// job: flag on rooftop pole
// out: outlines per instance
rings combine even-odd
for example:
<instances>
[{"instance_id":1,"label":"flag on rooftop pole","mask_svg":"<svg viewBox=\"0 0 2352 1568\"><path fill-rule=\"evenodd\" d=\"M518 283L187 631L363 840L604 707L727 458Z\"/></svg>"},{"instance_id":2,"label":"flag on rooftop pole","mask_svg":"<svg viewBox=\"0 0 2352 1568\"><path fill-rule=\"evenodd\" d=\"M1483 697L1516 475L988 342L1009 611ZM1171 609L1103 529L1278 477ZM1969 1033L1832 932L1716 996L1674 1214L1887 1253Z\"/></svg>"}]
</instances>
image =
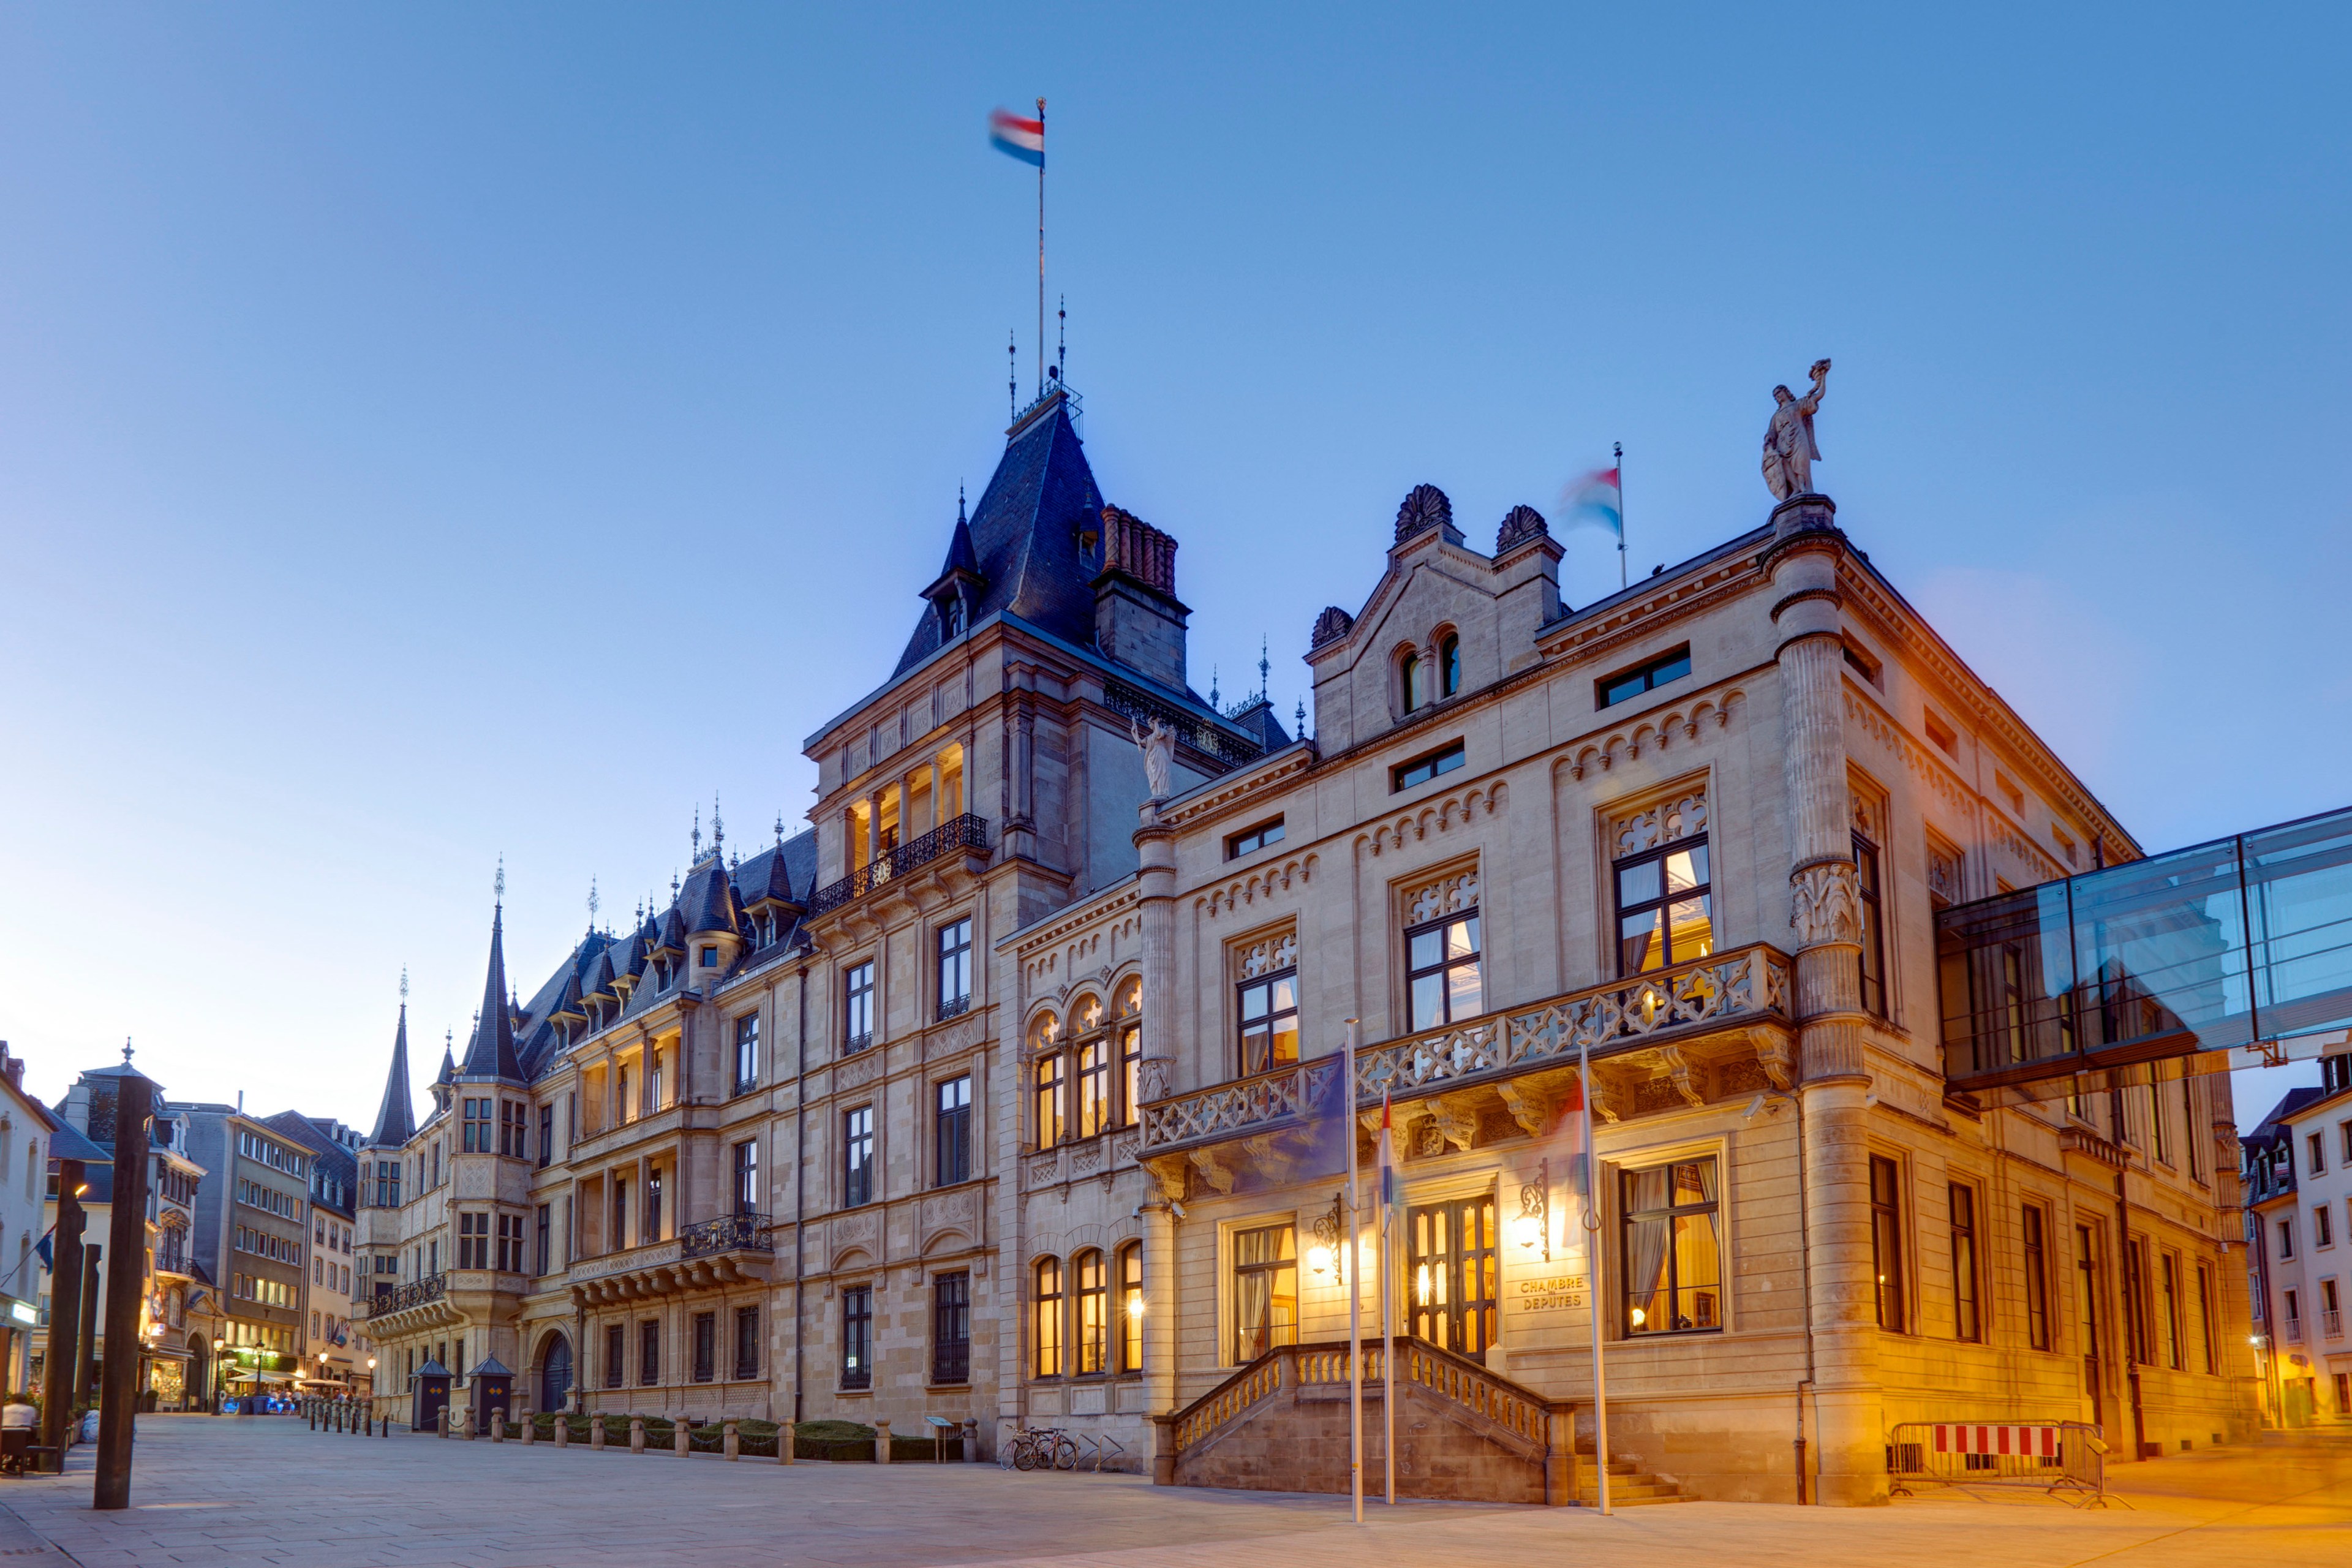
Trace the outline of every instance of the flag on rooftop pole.
<instances>
[{"instance_id":1,"label":"flag on rooftop pole","mask_svg":"<svg viewBox=\"0 0 2352 1568\"><path fill-rule=\"evenodd\" d=\"M1045 292L1045 98L1036 99L1036 119L1023 118L999 108L990 117L991 142L997 150L1035 167L1038 172L1038 263L1037 355L1038 395L1041 399L1045 389L1045 362L1043 349L1044 300Z\"/></svg>"},{"instance_id":2,"label":"flag on rooftop pole","mask_svg":"<svg viewBox=\"0 0 2352 1568\"><path fill-rule=\"evenodd\" d=\"M1622 476L1622 443L1615 447L1615 460L1612 467L1591 471L1564 489L1563 498L1571 525L1601 526L1615 537L1621 559L1621 589L1626 584Z\"/></svg>"}]
</instances>

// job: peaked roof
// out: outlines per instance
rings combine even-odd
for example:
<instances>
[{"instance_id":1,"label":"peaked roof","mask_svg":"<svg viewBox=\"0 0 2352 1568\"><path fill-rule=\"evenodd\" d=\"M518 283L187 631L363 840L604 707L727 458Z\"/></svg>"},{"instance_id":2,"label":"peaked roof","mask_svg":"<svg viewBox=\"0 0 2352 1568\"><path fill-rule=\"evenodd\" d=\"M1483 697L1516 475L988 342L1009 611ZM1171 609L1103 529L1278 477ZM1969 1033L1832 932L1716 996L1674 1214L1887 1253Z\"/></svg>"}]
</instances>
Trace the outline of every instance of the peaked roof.
<instances>
[{"instance_id":1,"label":"peaked roof","mask_svg":"<svg viewBox=\"0 0 2352 1568\"><path fill-rule=\"evenodd\" d=\"M404 1145L415 1132L407 1056L406 1009L404 1001L401 1005L393 1054L383 1100L370 1142L372 1145L387 1147Z\"/></svg>"},{"instance_id":2,"label":"peaked roof","mask_svg":"<svg viewBox=\"0 0 2352 1568\"><path fill-rule=\"evenodd\" d=\"M495 912L483 1004L461 1075L468 1079L523 1079L516 1048L502 952L502 904Z\"/></svg>"},{"instance_id":3,"label":"peaked roof","mask_svg":"<svg viewBox=\"0 0 2352 1568\"><path fill-rule=\"evenodd\" d=\"M736 933L740 928L736 913L734 891L726 868L715 853L690 871L680 895L677 907L684 911L689 936L713 932Z\"/></svg>"},{"instance_id":4,"label":"peaked roof","mask_svg":"<svg viewBox=\"0 0 2352 1568\"><path fill-rule=\"evenodd\" d=\"M971 519L951 538L944 576L959 569L975 571L984 583L968 620L971 625L1007 609L1039 627L1085 647L1094 647L1094 567L1082 558L1077 541L1081 529L1098 531L1104 501L1070 420L1066 398L1055 389L1011 428L1003 456ZM939 616L926 608L893 675L913 668L943 646Z\"/></svg>"}]
</instances>

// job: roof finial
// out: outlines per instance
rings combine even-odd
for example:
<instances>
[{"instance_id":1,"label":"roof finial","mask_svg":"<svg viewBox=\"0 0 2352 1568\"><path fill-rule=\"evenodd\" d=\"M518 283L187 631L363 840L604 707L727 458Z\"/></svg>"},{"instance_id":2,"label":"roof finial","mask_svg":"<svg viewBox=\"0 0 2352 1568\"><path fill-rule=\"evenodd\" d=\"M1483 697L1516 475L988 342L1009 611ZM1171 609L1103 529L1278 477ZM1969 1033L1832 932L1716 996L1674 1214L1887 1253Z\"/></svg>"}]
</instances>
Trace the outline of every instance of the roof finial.
<instances>
[{"instance_id":1,"label":"roof finial","mask_svg":"<svg viewBox=\"0 0 2352 1568\"><path fill-rule=\"evenodd\" d=\"M775 819L774 828L775 841L778 847L782 847L783 841L784 821L780 809Z\"/></svg>"},{"instance_id":2,"label":"roof finial","mask_svg":"<svg viewBox=\"0 0 2352 1568\"><path fill-rule=\"evenodd\" d=\"M965 486L960 479L959 488L959 522L964 524L967 521L966 512Z\"/></svg>"},{"instance_id":3,"label":"roof finial","mask_svg":"<svg viewBox=\"0 0 2352 1568\"><path fill-rule=\"evenodd\" d=\"M1008 331L1008 417L1017 416L1017 363L1013 332Z\"/></svg>"},{"instance_id":4,"label":"roof finial","mask_svg":"<svg viewBox=\"0 0 2352 1568\"><path fill-rule=\"evenodd\" d=\"M1297 703L1295 715L1295 727L1293 736L1294 740L1305 738L1306 721L1306 708L1302 697Z\"/></svg>"},{"instance_id":5,"label":"roof finial","mask_svg":"<svg viewBox=\"0 0 2352 1568\"><path fill-rule=\"evenodd\" d=\"M671 888L674 903L677 896L680 885L679 879L677 871L674 868Z\"/></svg>"},{"instance_id":6,"label":"roof finial","mask_svg":"<svg viewBox=\"0 0 2352 1568\"><path fill-rule=\"evenodd\" d=\"M503 856L502 851L499 858L497 872L494 882L494 890L497 902L501 908L506 886L506 881L503 865Z\"/></svg>"},{"instance_id":7,"label":"roof finial","mask_svg":"<svg viewBox=\"0 0 2352 1568\"><path fill-rule=\"evenodd\" d=\"M1057 381L1066 384L1066 296L1058 296L1057 313L1057 338L1055 376Z\"/></svg>"},{"instance_id":8,"label":"roof finial","mask_svg":"<svg viewBox=\"0 0 2352 1568\"><path fill-rule=\"evenodd\" d=\"M1269 701L1268 684L1270 667L1268 657L1268 638L1262 633L1261 658L1258 662L1261 678L1260 701Z\"/></svg>"},{"instance_id":9,"label":"roof finial","mask_svg":"<svg viewBox=\"0 0 2352 1568\"><path fill-rule=\"evenodd\" d=\"M698 802L694 810L694 821L690 837L691 847L690 864L699 861L700 856L699 852L702 835L699 823Z\"/></svg>"},{"instance_id":10,"label":"roof finial","mask_svg":"<svg viewBox=\"0 0 2352 1568\"><path fill-rule=\"evenodd\" d=\"M724 842L723 821L721 817L719 793L714 789L713 834L712 833L714 857L719 853Z\"/></svg>"},{"instance_id":11,"label":"roof finial","mask_svg":"<svg viewBox=\"0 0 2352 1568\"><path fill-rule=\"evenodd\" d=\"M1210 703L1213 709L1217 708L1220 701L1220 694L1218 683L1218 667L1213 662L1213 672L1212 691L1210 695Z\"/></svg>"},{"instance_id":12,"label":"roof finial","mask_svg":"<svg viewBox=\"0 0 2352 1568\"><path fill-rule=\"evenodd\" d=\"M596 918L600 908L600 899L595 877L592 873L592 885L586 900L586 903L589 918L589 928L592 932L595 930Z\"/></svg>"},{"instance_id":13,"label":"roof finial","mask_svg":"<svg viewBox=\"0 0 2352 1568\"><path fill-rule=\"evenodd\" d=\"M401 973L399 991L401 1001L404 1007L409 996L410 985L407 967L404 964Z\"/></svg>"},{"instance_id":14,"label":"roof finial","mask_svg":"<svg viewBox=\"0 0 2352 1568\"><path fill-rule=\"evenodd\" d=\"M122 1048L123 1060L126 1067L131 1064L133 1054L133 1048L131 1037L126 1036L125 1045Z\"/></svg>"}]
</instances>

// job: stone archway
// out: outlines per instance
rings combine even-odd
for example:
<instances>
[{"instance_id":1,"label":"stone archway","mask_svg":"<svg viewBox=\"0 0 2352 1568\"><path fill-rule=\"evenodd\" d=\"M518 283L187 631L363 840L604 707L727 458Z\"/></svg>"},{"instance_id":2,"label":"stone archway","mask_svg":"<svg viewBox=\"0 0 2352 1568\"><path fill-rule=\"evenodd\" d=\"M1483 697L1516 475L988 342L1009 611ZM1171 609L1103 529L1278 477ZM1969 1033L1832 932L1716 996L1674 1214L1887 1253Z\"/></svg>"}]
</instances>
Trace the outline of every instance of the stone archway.
<instances>
[{"instance_id":1,"label":"stone archway","mask_svg":"<svg viewBox=\"0 0 2352 1568\"><path fill-rule=\"evenodd\" d=\"M544 1412L562 1412L567 1408L572 1385L573 1367L572 1349L567 1336L558 1331L550 1335L541 1347L536 1370L536 1409Z\"/></svg>"}]
</instances>

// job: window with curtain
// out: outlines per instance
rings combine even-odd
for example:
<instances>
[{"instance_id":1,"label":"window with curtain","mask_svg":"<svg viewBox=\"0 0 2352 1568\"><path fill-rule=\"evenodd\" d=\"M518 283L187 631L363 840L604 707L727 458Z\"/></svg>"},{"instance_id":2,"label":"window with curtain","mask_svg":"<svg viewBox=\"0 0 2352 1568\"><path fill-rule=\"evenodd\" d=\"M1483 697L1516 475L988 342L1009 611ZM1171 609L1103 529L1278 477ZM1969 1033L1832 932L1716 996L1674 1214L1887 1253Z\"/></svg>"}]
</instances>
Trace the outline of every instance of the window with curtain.
<instances>
[{"instance_id":1,"label":"window with curtain","mask_svg":"<svg viewBox=\"0 0 2352 1568\"><path fill-rule=\"evenodd\" d=\"M1109 1308L1108 1281L1105 1256L1099 1249L1088 1249L1074 1258L1077 1337L1076 1371L1082 1375L1097 1375L1108 1370L1108 1326Z\"/></svg>"},{"instance_id":2,"label":"window with curtain","mask_svg":"<svg viewBox=\"0 0 2352 1568\"><path fill-rule=\"evenodd\" d=\"M1900 1197L1900 1166L1893 1160L1874 1155L1870 1161L1870 1185L1874 1279L1875 1283L1875 1320L1880 1328L1903 1332L1906 1325L1903 1262L1903 1233Z\"/></svg>"},{"instance_id":3,"label":"window with curtain","mask_svg":"<svg viewBox=\"0 0 2352 1568\"><path fill-rule=\"evenodd\" d=\"M1298 1061L1297 978L1295 968L1243 982L1237 989L1241 1054L1239 1076L1247 1077Z\"/></svg>"},{"instance_id":4,"label":"window with curtain","mask_svg":"<svg viewBox=\"0 0 2352 1568\"><path fill-rule=\"evenodd\" d=\"M1233 1321L1234 1331L1234 1358L1236 1363L1246 1363L1274 1347L1297 1343L1297 1302L1296 1227L1288 1222L1235 1232L1233 1237Z\"/></svg>"},{"instance_id":5,"label":"window with curtain","mask_svg":"<svg viewBox=\"0 0 2352 1568\"><path fill-rule=\"evenodd\" d=\"M1625 1287L1622 1331L1629 1336L1721 1330L1723 1290L1719 1248L1719 1199L1717 1158L1709 1156L1620 1173L1622 1226L1619 1269Z\"/></svg>"},{"instance_id":6,"label":"window with curtain","mask_svg":"<svg viewBox=\"0 0 2352 1568\"><path fill-rule=\"evenodd\" d=\"M1034 1268L1033 1320L1034 1346L1033 1374L1039 1378L1059 1377L1063 1372L1064 1294L1063 1266L1059 1259L1049 1258L1038 1260Z\"/></svg>"},{"instance_id":7,"label":"window with curtain","mask_svg":"<svg viewBox=\"0 0 2352 1568\"><path fill-rule=\"evenodd\" d=\"M1140 1373L1143 1363L1143 1329L1144 1309L1141 1244L1129 1244L1118 1254L1119 1317L1121 1350L1119 1370L1126 1373Z\"/></svg>"},{"instance_id":8,"label":"window with curtain","mask_svg":"<svg viewBox=\"0 0 2352 1568\"><path fill-rule=\"evenodd\" d=\"M1707 955L1713 952L1709 851L1706 837L1696 836L1617 861L1614 868L1621 976L1635 974Z\"/></svg>"},{"instance_id":9,"label":"window with curtain","mask_svg":"<svg viewBox=\"0 0 2352 1568\"><path fill-rule=\"evenodd\" d=\"M1075 1134L1080 1138L1094 1137L1110 1124L1111 1088L1109 1056L1110 1043L1108 1037L1099 1037L1081 1043L1076 1051L1077 1123Z\"/></svg>"},{"instance_id":10,"label":"window with curtain","mask_svg":"<svg viewBox=\"0 0 2352 1568\"><path fill-rule=\"evenodd\" d=\"M1964 1342L1979 1342L1982 1338L1979 1300L1976 1194L1972 1187L1957 1182L1948 1187L1949 1225L1955 1338Z\"/></svg>"},{"instance_id":11,"label":"window with curtain","mask_svg":"<svg viewBox=\"0 0 2352 1568\"><path fill-rule=\"evenodd\" d=\"M1049 1148L1066 1140L1071 1134L1067 1109L1066 1053L1055 1051L1038 1057L1033 1068L1035 1142L1038 1148Z\"/></svg>"},{"instance_id":12,"label":"window with curtain","mask_svg":"<svg viewBox=\"0 0 2352 1568\"><path fill-rule=\"evenodd\" d=\"M1142 985L1139 975L1124 982L1117 994L1114 1010L1117 1021L1117 1051L1115 1066L1118 1102L1115 1112L1118 1126L1132 1126L1139 1120L1141 1046L1139 1019Z\"/></svg>"},{"instance_id":13,"label":"window with curtain","mask_svg":"<svg viewBox=\"0 0 2352 1568\"><path fill-rule=\"evenodd\" d=\"M1479 914L1473 910L1411 930L1405 932L1411 1026L1417 1031L1474 1017L1484 1010Z\"/></svg>"}]
</instances>

